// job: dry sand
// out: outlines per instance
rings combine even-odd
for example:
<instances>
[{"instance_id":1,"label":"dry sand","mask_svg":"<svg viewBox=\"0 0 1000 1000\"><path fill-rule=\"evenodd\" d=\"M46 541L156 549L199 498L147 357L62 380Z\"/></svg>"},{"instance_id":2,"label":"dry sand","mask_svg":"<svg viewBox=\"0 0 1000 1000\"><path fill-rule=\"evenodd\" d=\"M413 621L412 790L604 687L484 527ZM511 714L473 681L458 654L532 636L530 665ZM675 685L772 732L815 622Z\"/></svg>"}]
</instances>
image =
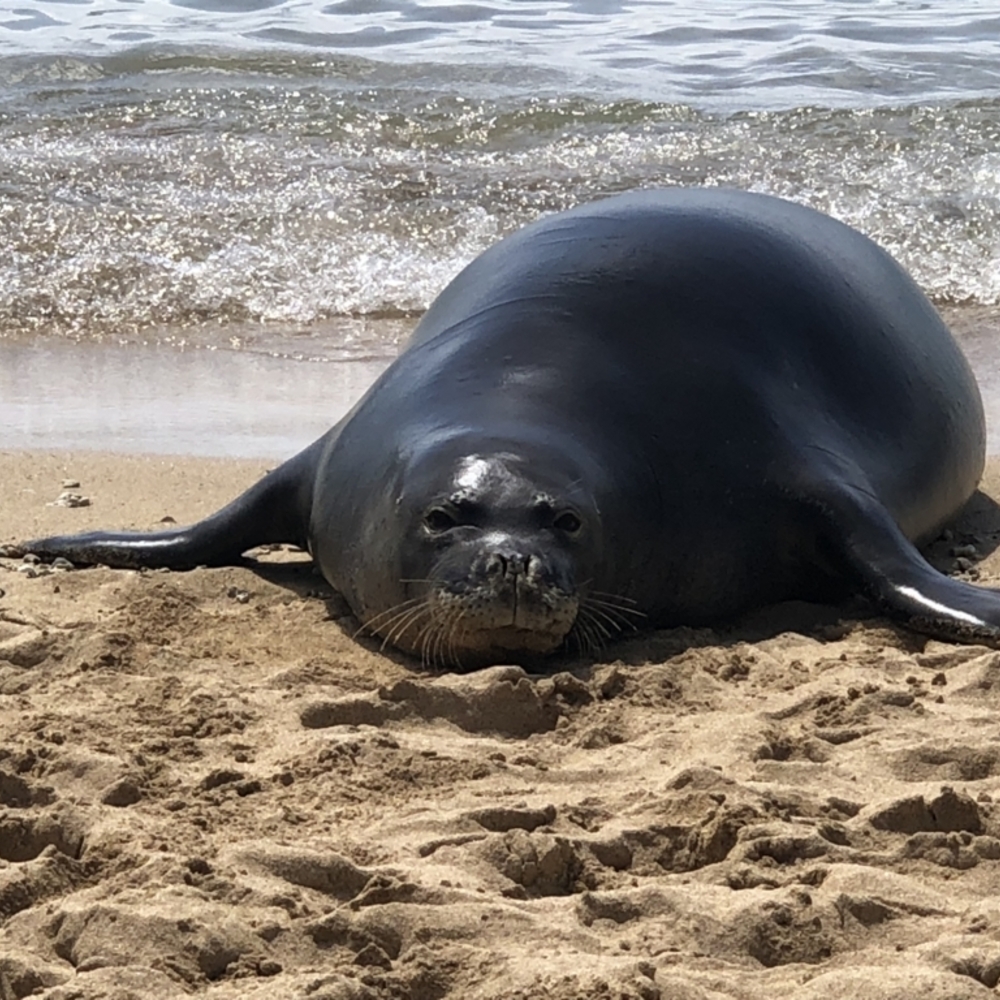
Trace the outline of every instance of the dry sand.
<instances>
[{"instance_id":1,"label":"dry sand","mask_svg":"<svg viewBox=\"0 0 1000 1000\"><path fill-rule=\"evenodd\" d=\"M609 648L602 662L562 661L543 677L505 666L466 675L432 675L354 635L356 622L301 557L278 551L263 568L141 573L98 569L31 576L17 560L0 561L0 998L172 1000L183 996L357 1000L463 998L929 998L995 997L1000 962L1000 653L917 638L854 609L791 605L754 616L732 630L656 632ZM0 542L45 532L193 520L229 499L264 470L264 464L129 457L0 453ZM1000 539L998 508L981 498L938 552L971 544L984 556ZM50 506L69 477L93 503L77 510ZM966 573L1000 582L1000 552ZM986 487L996 495L1000 477L994 464Z\"/></svg>"}]
</instances>

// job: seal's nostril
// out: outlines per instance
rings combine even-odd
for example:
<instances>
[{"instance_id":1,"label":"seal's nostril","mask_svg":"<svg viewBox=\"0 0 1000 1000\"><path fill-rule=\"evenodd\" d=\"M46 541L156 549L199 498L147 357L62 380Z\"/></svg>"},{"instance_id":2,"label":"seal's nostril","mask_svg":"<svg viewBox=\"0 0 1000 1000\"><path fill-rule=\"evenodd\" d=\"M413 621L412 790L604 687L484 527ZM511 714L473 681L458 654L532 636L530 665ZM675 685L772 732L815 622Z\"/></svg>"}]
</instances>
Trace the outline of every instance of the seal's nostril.
<instances>
[{"instance_id":1,"label":"seal's nostril","mask_svg":"<svg viewBox=\"0 0 1000 1000\"><path fill-rule=\"evenodd\" d=\"M518 553L512 553L505 556L506 566L506 573L510 576L516 576L524 574L528 571L529 557Z\"/></svg>"},{"instance_id":2,"label":"seal's nostril","mask_svg":"<svg viewBox=\"0 0 1000 1000\"><path fill-rule=\"evenodd\" d=\"M507 551L490 553L486 560L485 565L486 572L490 575L497 575L507 577L515 577L527 574L533 563L538 560L520 553Z\"/></svg>"},{"instance_id":3,"label":"seal's nostril","mask_svg":"<svg viewBox=\"0 0 1000 1000\"><path fill-rule=\"evenodd\" d=\"M494 553L489 556L486 565L486 570L489 575L506 575L507 571L507 561L505 557L498 553Z\"/></svg>"}]
</instances>

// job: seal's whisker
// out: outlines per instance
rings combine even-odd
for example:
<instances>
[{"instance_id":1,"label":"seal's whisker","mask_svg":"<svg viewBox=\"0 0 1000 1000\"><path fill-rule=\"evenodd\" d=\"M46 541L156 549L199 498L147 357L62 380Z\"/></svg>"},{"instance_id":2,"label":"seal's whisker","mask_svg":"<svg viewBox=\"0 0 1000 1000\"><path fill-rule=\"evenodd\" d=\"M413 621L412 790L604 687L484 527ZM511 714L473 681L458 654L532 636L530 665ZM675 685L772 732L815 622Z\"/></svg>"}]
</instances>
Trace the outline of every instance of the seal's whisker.
<instances>
[{"instance_id":1,"label":"seal's whisker","mask_svg":"<svg viewBox=\"0 0 1000 1000\"><path fill-rule=\"evenodd\" d=\"M596 645L596 641L591 633L589 624L582 619L578 618L573 627L572 634L577 644L580 655L584 656L593 655Z\"/></svg>"},{"instance_id":2,"label":"seal's whisker","mask_svg":"<svg viewBox=\"0 0 1000 1000\"><path fill-rule=\"evenodd\" d=\"M582 655L594 655L605 646L599 637L595 638L594 633L594 625L595 621L592 606L601 602L593 600L591 594L603 592L590 591L586 589L593 580L588 579L580 584L578 589L584 594L579 599L577 617L574 623L574 630L579 624L579 631L588 635L587 650L585 651L582 643L577 639ZM602 627L601 631L607 636L611 635ZM585 612L585 618L581 617Z\"/></svg>"},{"instance_id":3,"label":"seal's whisker","mask_svg":"<svg viewBox=\"0 0 1000 1000\"><path fill-rule=\"evenodd\" d=\"M447 667L449 653L448 648L449 644L450 626L451 618L443 623L435 647L435 656L436 666L443 668Z\"/></svg>"},{"instance_id":4,"label":"seal's whisker","mask_svg":"<svg viewBox=\"0 0 1000 1000\"><path fill-rule=\"evenodd\" d=\"M410 598L396 604L372 617L365 622L365 626L378 622L382 618L389 616L397 612L404 607L418 603L426 599L423 597Z\"/></svg>"},{"instance_id":5,"label":"seal's whisker","mask_svg":"<svg viewBox=\"0 0 1000 1000\"><path fill-rule=\"evenodd\" d=\"M425 604L418 604L417 606L404 609L395 616L379 624L378 629L381 634L385 635L393 633L398 625L411 618L418 615L427 608Z\"/></svg>"},{"instance_id":6,"label":"seal's whisker","mask_svg":"<svg viewBox=\"0 0 1000 1000\"><path fill-rule=\"evenodd\" d=\"M570 629L564 639L564 644L568 646L571 642L576 648L578 655L586 655L585 643L584 643L582 630L578 616L574 621Z\"/></svg>"},{"instance_id":7,"label":"seal's whisker","mask_svg":"<svg viewBox=\"0 0 1000 1000\"><path fill-rule=\"evenodd\" d=\"M585 616L590 625L605 638L610 638L612 633L604 622L605 620L613 627L615 631L620 631L620 627L613 620L609 619L601 613L590 607L584 606L579 611Z\"/></svg>"},{"instance_id":8,"label":"seal's whisker","mask_svg":"<svg viewBox=\"0 0 1000 1000\"><path fill-rule=\"evenodd\" d=\"M633 632L637 630L635 623L625 620L619 620L592 609L592 614L600 614L602 621L606 623L616 634L622 634L628 632Z\"/></svg>"},{"instance_id":9,"label":"seal's whisker","mask_svg":"<svg viewBox=\"0 0 1000 1000\"><path fill-rule=\"evenodd\" d=\"M417 636L414 642L414 650L419 645L422 665L426 668L432 665L431 656L431 642L440 630L440 623L436 618L432 617Z\"/></svg>"},{"instance_id":10,"label":"seal's whisker","mask_svg":"<svg viewBox=\"0 0 1000 1000\"><path fill-rule=\"evenodd\" d=\"M428 657L427 664L432 668L437 668L440 648L445 630L445 621L435 621L435 627L428 637Z\"/></svg>"},{"instance_id":11,"label":"seal's whisker","mask_svg":"<svg viewBox=\"0 0 1000 1000\"><path fill-rule=\"evenodd\" d=\"M641 619L647 617L645 613L636 609L626 608L606 602L598 600L586 599L586 602L589 606L602 608L623 617L628 616L637 619Z\"/></svg>"},{"instance_id":12,"label":"seal's whisker","mask_svg":"<svg viewBox=\"0 0 1000 1000\"><path fill-rule=\"evenodd\" d=\"M445 669L444 651L447 635L446 623L441 622L434 637L431 650L431 666L436 669Z\"/></svg>"},{"instance_id":13,"label":"seal's whisker","mask_svg":"<svg viewBox=\"0 0 1000 1000\"><path fill-rule=\"evenodd\" d=\"M415 650L419 644L422 654L425 650L428 632L434 628L436 623L434 617L429 617L415 637L413 643Z\"/></svg>"},{"instance_id":14,"label":"seal's whisker","mask_svg":"<svg viewBox=\"0 0 1000 1000\"><path fill-rule=\"evenodd\" d=\"M396 645L409 629L420 623L422 615L431 613L427 604L405 611L398 621L386 630L383 646L387 643Z\"/></svg>"},{"instance_id":15,"label":"seal's whisker","mask_svg":"<svg viewBox=\"0 0 1000 1000\"><path fill-rule=\"evenodd\" d=\"M455 669L459 672L463 670L463 666L455 640L457 631L465 615L465 611L459 607L450 622L450 626L448 630L448 655Z\"/></svg>"},{"instance_id":16,"label":"seal's whisker","mask_svg":"<svg viewBox=\"0 0 1000 1000\"><path fill-rule=\"evenodd\" d=\"M605 611L599 608L591 608L590 613L605 622L616 632L635 632L639 627L636 623Z\"/></svg>"},{"instance_id":17,"label":"seal's whisker","mask_svg":"<svg viewBox=\"0 0 1000 1000\"><path fill-rule=\"evenodd\" d=\"M573 638L575 642L579 656L584 657L595 655L592 641L584 634L582 630L578 630L573 633Z\"/></svg>"},{"instance_id":18,"label":"seal's whisker","mask_svg":"<svg viewBox=\"0 0 1000 1000\"><path fill-rule=\"evenodd\" d=\"M585 623L582 627L582 631L585 641L583 645L583 655L597 657L604 648L604 644L600 635L596 633L591 623Z\"/></svg>"},{"instance_id":19,"label":"seal's whisker","mask_svg":"<svg viewBox=\"0 0 1000 1000\"><path fill-rule=\"evenodd\" d=\"M572 646L574 646L578 655L583 655L583 650L581 641L574 621L574 624L563 639L563 646L568 649Z\"/></svg>"},{"instance_id":20,"label":"seal's whisker","mask_svg":"<svg viewBox=\"0 0 1000 1000\"><path fill-rule=\"evenodd\" d=\"M397 627L404 623L409 624L409 620L418 616L426 607L426 602L418 602L416 606L404 607L397 606L395 614L389 617L377 622L371 631L386 637L392 636L396 634L401 635L406 631L405 626L397 632Z\"/></svg>"},{"instance_id":21,"label":"seal's whisker","mask_svg":"<svg viewBox=\"0 0 1000 1000\"><path fill-rule=\"evenodd\" d=\"M390 618L409 606L415 605L425 601L426 597L418 597L409 599L399 603L363 622L354 634L354 638L356 638L367 630L377 630L381 624L385 624L381 620L385 618Z\"/></svg>"},{"instance_id":22,"label":"seal's whisker","mask_svg":"<svg viewBox=\"0 0 1000 1000\"><path fill-rule=\"evenodd\" d=\"M439 629L439 625L435 622L430 625L422 632L423 637L421 645L421 662L424 669L430 669L433 665L432 640Z\"/></svg>"},{"instance_id":23,"label":"seal's whisker","mask_svg":"<svg viewBox=\"0 0 1000 1000\"><path fill-rule=\"evenodd\" d=\"M457 625L465 615L464 609L459 606L454 608L442 624L442 628L437 650L440 654L440 664L443 668L450 662L455 663L455 654L454 638Z\"/></svg>"},{"instance_id":24,"label":"seal's whisker","mask_svg":"<svg viewBox=\"0 0 1000 1000\"><path fill-rule=\"evenodd\" d=\"M599 619L607 624L617 632L629 630L633 630L637 627L634 623L612 611L598 606L593 606L589 604L585 604L584 606L595 621Z\"/></svg>"},{"instance_id":25,"label":"seal's whisker","mask_svg":"<svg viewBox=\"0 0 1000 1000\"><path fill-rule=\"evenodd\" d=\"M621 627L632 629L638 628L638 624L634 619L643 619L647 617L645 613L636 609L622 606L609 601L593 598L589 595L581 599L580 603L621 623Z\"/></svg>"},{"instance_id":26,"label":"seal's whisker","mask_svg":"<svg viewBox=\"0 0 1000 1000\"><path fill-rule=\"evenodd\" d=\"M595 596L609 599L631 605L635 605L638 603L636 600L620 594L595 590L588 590L588 596Z\"/></svg>"},{"instance_id":27,"label":"seal's whisker","mask_svg":"<svg viewBox=\"0 0 1000 1000\"><path fill-rule=\"evenodd\" d=\"M635 602L631 602L627 605L619 602L624 599L614 597L614 595L603 595L590 592L585 596L584 600L596 605L609 608L613 608L625 614L629 614L639 617L647 617L646 613L634 606Z\"/></svg>"},{"instance_id":28,"label":"seal's whisker","mask_svg":"<svg viewBox=\"0 0 1000 1000\"><path fill-rule=\"evenodd\" d=\"M600 633L604 633L605 638L610 635L604 627L594 620L587 608L580 606L572 631L576 633L576 639L582 655L597 655L604 647L604 642Z\"/></svg>"}]
</instances>

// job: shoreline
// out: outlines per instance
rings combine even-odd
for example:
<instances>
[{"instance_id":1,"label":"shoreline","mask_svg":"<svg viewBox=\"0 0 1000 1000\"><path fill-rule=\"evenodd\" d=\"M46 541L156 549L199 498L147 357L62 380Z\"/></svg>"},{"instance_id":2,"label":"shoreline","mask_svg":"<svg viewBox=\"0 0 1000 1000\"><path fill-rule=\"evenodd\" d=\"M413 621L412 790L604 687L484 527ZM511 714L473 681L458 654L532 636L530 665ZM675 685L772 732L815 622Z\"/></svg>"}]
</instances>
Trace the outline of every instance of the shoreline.
<instances>
[{"instance_id":1,"label":"shoreline","mask_svg":"<svg viewBox=\"0 0 1000 1000\"><path fill-rule=\"evenodd\" d=\"M249 350L225 346L232 331L217 331L219 340L172 347L166 330L160 343L80 343L56 337L0 340L0 427L5 428L0 446L9 451L117 452L123 454L285 460L323 434L350 409L390 363L405 335L403 320L391 319L361 323L365 353L355 358L344 357L344 344L350 342L349 325L328 324L310 337L276 328L244 333ZM938 307L973 367L983 397L990 455L1000 455L1000 306ZM293 346L302 354L288 353Z\"/></svg>"}]
</instances>

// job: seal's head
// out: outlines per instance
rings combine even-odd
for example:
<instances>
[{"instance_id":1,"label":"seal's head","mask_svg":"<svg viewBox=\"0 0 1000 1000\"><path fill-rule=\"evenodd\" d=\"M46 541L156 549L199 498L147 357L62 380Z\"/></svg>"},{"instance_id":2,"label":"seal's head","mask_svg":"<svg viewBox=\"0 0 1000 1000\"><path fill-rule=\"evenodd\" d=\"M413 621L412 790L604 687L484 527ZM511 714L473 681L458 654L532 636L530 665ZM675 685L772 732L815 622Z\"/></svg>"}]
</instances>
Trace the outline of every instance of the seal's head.
<instances>
[{"instance_id":1,"label":"seal's head","mask_svg":"<svg viewBox=\"0 0 1000 1000\"><path fill-rule=\"evenodd\" d=\"M440 457L428 465L428 474L412 468L396 504L406 525L401 563L407 599L365 623L392 644L422 657L425 662L463 667L548 654L561 646L574 629L583 628L581 648L587 648L587 630L580 618L583 591L592 575L600 540L599 514L578 481L557 470L512 452L463 454L447 463L447 474L442 477Z\"/></svg>"}]
</instances>

